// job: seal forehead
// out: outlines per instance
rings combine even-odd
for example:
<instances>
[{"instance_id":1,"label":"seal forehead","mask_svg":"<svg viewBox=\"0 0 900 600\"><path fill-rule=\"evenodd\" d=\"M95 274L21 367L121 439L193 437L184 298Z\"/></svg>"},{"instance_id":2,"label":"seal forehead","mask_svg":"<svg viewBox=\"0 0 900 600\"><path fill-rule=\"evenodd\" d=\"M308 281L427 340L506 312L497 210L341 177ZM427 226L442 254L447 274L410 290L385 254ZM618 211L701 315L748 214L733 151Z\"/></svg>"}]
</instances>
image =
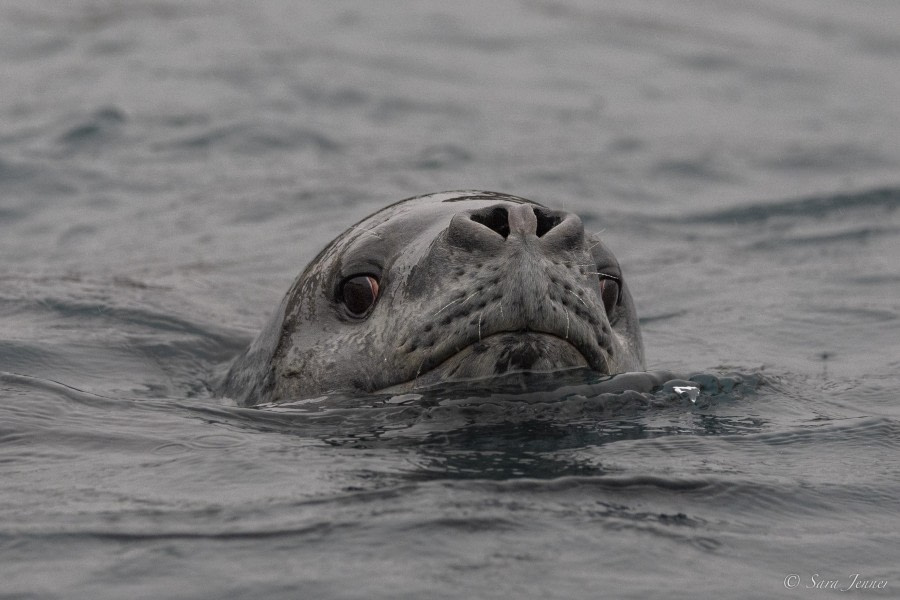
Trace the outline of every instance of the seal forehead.
<instances>
[{"instance_id":1,"label":"seal forehead","mask_svg":"<svg viewBox=\"0 0 900 600\"><path fill-rule=\"evenodd\" d=\"M513 195L496 192L477 190L455 190L416 196L404 199L387 206L368 217L365 221L373 220L379 217L383 220L390 218L400 210L404 208L408 210L415 207L446 203L452 203L470 201L476 202L481 201L495 202L500 201L520 204L543 205L534 201Z\"/></svg>"},{"instance_id":2,"label":"seal forehead","mask_svg":"<svg viewBox=\"0 0 900 600\"><path fill-rule=\"evenodd\" d=\"M446 227L452 217L459 212L468 208L476 209L498 202L543 206L542 204L516 196L496 192L473 190L462 190L437 193L411 197L392 204L374 213L352 226L336 240L342 247L355 246L360 242L369 243L372 237L397 237L401 239L409 239L413 237L432 237L436 230Z\"/></svg>"},{"instance_id":3,"label":"seal forehead","mask_svg":"<svg viewBox=\"0 0 900 600\"><path fill-rule=\"evenodd\" d=\"M542 206L537 202L517 196L496 192L471 190L469 191L459 191L438 193L430 196L438 196L433 200L444 203L449 202L457 202L471 200L479 200L502 201L523 204L530 204Z\"/></svg>"}]
</instances>

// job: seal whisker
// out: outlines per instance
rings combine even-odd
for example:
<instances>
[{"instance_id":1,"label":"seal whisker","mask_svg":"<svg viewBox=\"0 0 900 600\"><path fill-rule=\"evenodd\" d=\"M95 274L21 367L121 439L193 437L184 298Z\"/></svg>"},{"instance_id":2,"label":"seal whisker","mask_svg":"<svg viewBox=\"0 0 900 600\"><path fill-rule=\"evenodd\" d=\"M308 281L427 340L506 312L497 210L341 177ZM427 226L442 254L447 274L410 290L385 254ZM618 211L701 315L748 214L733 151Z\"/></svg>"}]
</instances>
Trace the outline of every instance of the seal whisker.
<instances>
[{"instance_id":1,"label":"seal whisker","mask_svg":"<svg viewBox=\"0 0 900 600\"><path fill-rule=\"evenodd\" d=\"M481 328L482 314L479 314L478 325L478 337L480 343L482 340Z\"/></svg>"},{"instance_id":2,"label":"seal whisker","mask_svg":"<svg viewBox=\"0 0 900 600\"><path fill-rule=\"evenodd\" d=\"M479 293L477 290L465 298L461 299L454 300L450 302L439 310L432 316L437 316L447 308L454 304L459 302L464 303Z\"/></svg>"},{"instance_id":3,"label":"seal whisker","mask_svg":"<svg viewBox=\"0 0 900 600\"><path fill-rule=\"evenodd\" d=\"M596 271L591 272L584 273L588 275L593 275L602 276L606 278L611 279L617 282L621 281L621 277L608 273Z\"/></svg>"},{"instance_id":4,"label":"seal whisker","mask_svg":"<svg viewBox=\"0 0 900 600\"><path fill-rule=\"evenodd\" d=\"M575 296L587 309L588 307L588 306L586 302L577 294L572 290L568 290L571 294Z\"/></svg>"},{"instance_id":5,"label":"seal whisker","mask_svg":"<svg viewBox=\"0 0 900 600\"><path fill-rule=\"evenodd\" d=\"M569 315L568 310L564 308L564 309L566 316L566 326L565 339L568 340L569 328Z\"/></svg>"},{"instance_id":6,"label":"seal whisker","mask_svg":"<svg viewBox=\"0 0 900 600\"><path fill-rule=\"evenodd\" d=\"M433 316L436 316L452 305L461 301L461 299L457 299L450 302L443 307L435 313L434 314Z\"/></svg>"},{"instance_id":7,"label":"seal whisker","mask_svg":"<svg viewBox=\"0 0 900 600\"><path fill-rule=\"evenodd\" d=\"M413 386L413 390L417 388L417 384L418 378L424 365L426 361L430 356L430 351L429 354L424 358L422 360L417 370L416 374L414 378Z\"/></svg>"}]
</instances>

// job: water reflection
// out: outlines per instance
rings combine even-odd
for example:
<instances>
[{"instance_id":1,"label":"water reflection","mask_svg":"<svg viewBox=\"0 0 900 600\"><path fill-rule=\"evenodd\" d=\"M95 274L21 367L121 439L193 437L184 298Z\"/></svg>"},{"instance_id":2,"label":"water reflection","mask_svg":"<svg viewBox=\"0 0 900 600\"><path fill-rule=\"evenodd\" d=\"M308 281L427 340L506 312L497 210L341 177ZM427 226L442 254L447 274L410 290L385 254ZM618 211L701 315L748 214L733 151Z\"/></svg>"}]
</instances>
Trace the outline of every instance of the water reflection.
<instances>
[{"instance_id":1,"label":"water reflection","mask_svg":"<svg viewBox=\"0 0 900 600\"><path fill-rule=\"evenodd\" d=\"M487 391L455 386L400 396L332 396L252 409L201 407L205 421L214 412L222 424L230 428L262 430L317 440L332 447L365 451L397 450L396 458L403 458L404 477L413 480L448 479L501 479L524 478L544 479L568 476L602 476L610 472L590 451L621 442L672 436L715 436L744 435L761 431L768 424L762 418L746 416L746 399L759 385L759 375L696 375L687 380L671 379L646 391L623 388L641 377L588 379L580 372L573 381L530 381L534 388L527 392L515 391L516 382L508 380ZM686 382L702 389L696 401L672 390Z\"/></svg>"}]
</instances>

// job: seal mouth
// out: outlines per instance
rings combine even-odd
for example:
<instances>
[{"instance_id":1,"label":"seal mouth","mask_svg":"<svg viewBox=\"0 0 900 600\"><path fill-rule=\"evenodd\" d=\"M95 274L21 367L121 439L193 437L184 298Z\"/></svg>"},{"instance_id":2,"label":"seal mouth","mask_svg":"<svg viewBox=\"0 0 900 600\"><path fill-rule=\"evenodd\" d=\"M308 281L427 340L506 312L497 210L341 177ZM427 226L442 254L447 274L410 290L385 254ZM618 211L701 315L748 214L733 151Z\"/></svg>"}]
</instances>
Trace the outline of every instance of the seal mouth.
<instances>
[{"instance_id":1,"label":"seal mouth","mask_svg":"<svg viewBox=\"0 0 900 600\"><path fill-rule=\"evenodd\" d=\"M551 372L574 368L590 368L596 370L595 366L575 341L555 333L525 329L493 332L458 346L449 346L446 352L426 356L418 370L411 379L381 388L380 392L405 392L445 382L484 379L515 372Z\"/></svg>"}]
</instances>

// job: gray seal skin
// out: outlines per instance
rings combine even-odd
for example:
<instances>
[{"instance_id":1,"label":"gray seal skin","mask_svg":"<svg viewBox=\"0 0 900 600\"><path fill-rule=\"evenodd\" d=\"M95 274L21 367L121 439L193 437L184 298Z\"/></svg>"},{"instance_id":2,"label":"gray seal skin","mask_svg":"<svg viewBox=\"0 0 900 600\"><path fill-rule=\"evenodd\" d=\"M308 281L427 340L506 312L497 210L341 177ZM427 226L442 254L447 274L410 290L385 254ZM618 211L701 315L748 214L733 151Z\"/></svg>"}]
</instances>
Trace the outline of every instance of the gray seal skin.
<instances>
[{"instance_id":1,"label":"gray seal skin","mask_svg":"<svg viewBox=\"0 0 900 600\"><path fill-rule=\"evenodd\" d=\"M604 375L644 369L644 353L634 303L615 257L596 235L586 234L579 217L515 196L483 191L455 191L415 197L392 204L351 227L327 246L294 282L269 324L228 372L221 392L244 406L316 397L337 391L402 393L446 381L475 379L519 371L551 371L584 366Z\"/></svg>"}]
</instances>

